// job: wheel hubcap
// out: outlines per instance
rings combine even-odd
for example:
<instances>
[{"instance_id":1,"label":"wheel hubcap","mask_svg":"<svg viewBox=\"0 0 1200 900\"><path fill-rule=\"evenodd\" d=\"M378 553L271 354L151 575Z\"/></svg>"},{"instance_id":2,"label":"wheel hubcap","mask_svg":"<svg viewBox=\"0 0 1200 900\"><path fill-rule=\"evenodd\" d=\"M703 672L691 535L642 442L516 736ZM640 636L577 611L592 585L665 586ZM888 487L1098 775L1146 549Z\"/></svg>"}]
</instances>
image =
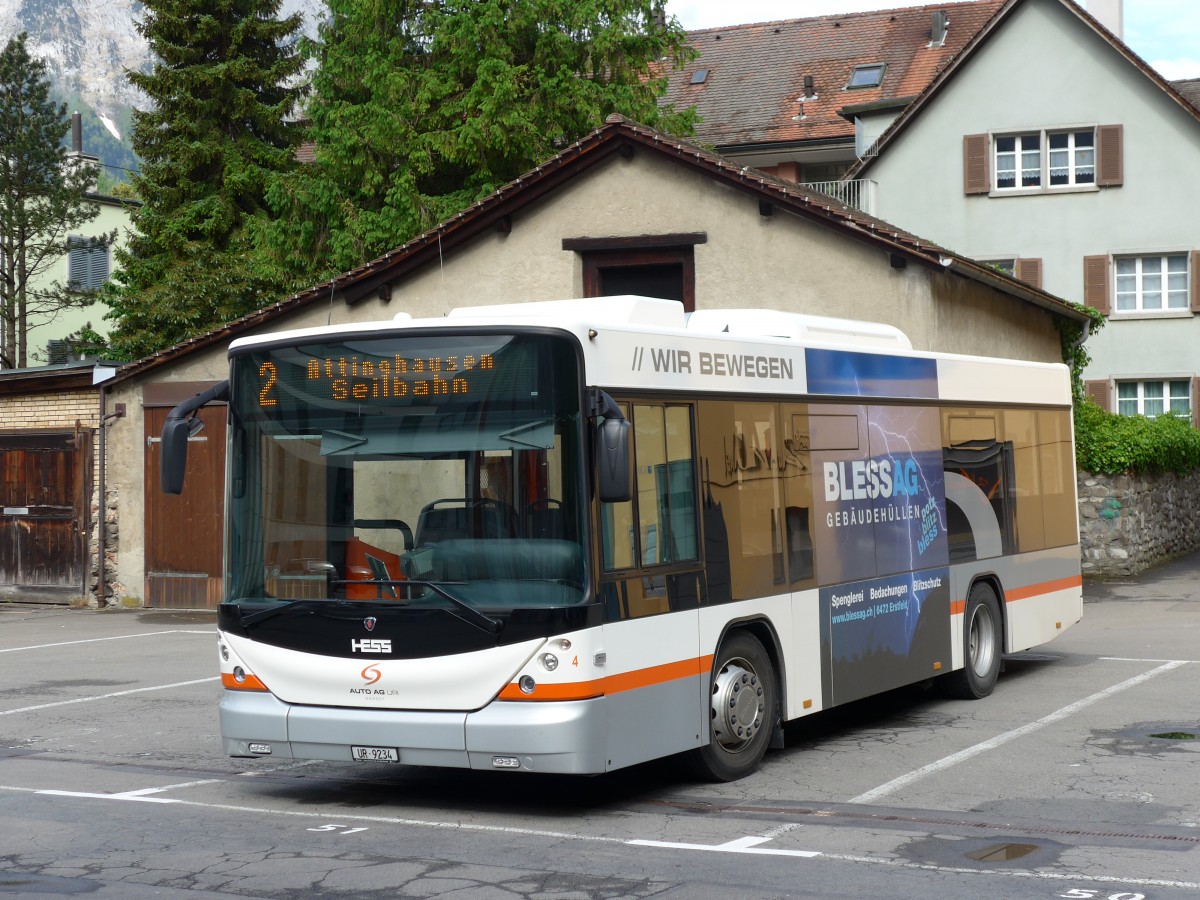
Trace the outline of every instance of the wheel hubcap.
<instances>
[{"instance_id":1,"label":"wheel hubcap","mask_svg":"<svg viewBox=\"0 0 1200 900\"><path fill-rule=\"evenodd\" d=\"M971 666L977 675L984 676L991 670L995 653L995 624L988 608L982 605L977 607L972 618L969 639L969 650Z\"/></svg>"},{"instance_id":2,"label":"wheel hubcap","mask_svg":"<svg viewBox=\"0 0 1200 900\"><path fill-rule=\"evenodd\" d=\"M763 687L757 674L747 661L739 658L727 661L714 680L712 695L712 720L715 739L727 751L737 751L746 747L761 728L765 714L766 702Z\"/></svg>"}]
</instances>

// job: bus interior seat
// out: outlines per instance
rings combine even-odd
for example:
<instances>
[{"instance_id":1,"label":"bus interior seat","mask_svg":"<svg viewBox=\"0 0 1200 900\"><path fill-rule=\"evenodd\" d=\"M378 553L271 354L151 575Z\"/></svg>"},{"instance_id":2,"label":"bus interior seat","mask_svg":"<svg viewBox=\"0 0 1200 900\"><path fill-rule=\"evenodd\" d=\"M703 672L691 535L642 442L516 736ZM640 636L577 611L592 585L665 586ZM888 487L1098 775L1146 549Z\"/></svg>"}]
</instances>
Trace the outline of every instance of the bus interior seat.
<instances>
[{"instance_id":1,"label":"bus interior seat","mask_svg":"<svg viewBox=\"0 0 1200 900\"><path fill-rule=\"evenodd\" d=\"M496 539L514 537L515 512L512 507L499 501L486 499L448 498L433 501L424 507L419 516L415 540L415 546L420 547L455 539L472 538Z\"/></svg>"},{"instance_id":2,"label":"bus interior seat","mask_svg":"<svg viewBox=\"0 0 1200 900\"><path fill-rule=\"evenodd\" d=\"M523 535L528 538L541 539L555 539L560 540L565 538L565 521L561 501L549 499L534 502L527 505L523 512Z\"/></svg>"}]
</instances>

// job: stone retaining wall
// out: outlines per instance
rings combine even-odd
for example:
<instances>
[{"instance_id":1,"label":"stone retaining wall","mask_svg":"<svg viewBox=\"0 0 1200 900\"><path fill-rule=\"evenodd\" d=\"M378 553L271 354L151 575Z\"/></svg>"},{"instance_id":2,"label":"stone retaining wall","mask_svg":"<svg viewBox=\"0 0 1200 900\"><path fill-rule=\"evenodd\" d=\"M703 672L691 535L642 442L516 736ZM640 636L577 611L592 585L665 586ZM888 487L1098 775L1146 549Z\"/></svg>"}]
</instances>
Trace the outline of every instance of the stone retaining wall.
<instances>
[{"instance_id":1,"label":"stone retaining wall","mask_svg":"<svg viewBox=\"0 0 1200 900\"><path fill-rule=\"evenodd\" d=\"M1158 562L1200 548L1200 469L1183 477L1173 474L1104 476L1081 472L1077 475L1082 563L1084 575L1128 575L1137 573Z\"/></svg>"}]
</instances>

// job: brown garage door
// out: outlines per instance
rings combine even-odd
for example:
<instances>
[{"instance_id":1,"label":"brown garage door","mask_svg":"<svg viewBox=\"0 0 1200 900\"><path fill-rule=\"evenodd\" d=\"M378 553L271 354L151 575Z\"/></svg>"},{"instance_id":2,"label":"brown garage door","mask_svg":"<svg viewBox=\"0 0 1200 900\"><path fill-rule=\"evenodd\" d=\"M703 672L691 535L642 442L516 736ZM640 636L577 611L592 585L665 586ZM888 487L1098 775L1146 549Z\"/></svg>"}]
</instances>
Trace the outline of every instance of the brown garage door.
<instances>
[{"instance_id":1,"label":"brown garage door","mask_svg":"<svg viewBox=\"0 0 1200 900\"><path fill-rule=\"evenodd\" d=\"M0 596L17 600L64 602L84 594L85 562L90 506L85 500L91 496L91 432L0 433Z\"/></svg>"},{"instance_id":2,"label":"brown garage door","mask_svg":"<svg viewBox=\"0 0 1200 900\"><path fill-rule=\"evenodd\" d=\"M166 407L146 408L144 416L147 442L145 484L145 605L149 607L190 608L215 608L221 597L223 499L226 422L226 406L218 405L199 410L199 417L206 424L201 432L189 440L186 476L183 493L177 496L163 494L160 483L161 431L170 409Z\"/></svg>"}]
</instances>

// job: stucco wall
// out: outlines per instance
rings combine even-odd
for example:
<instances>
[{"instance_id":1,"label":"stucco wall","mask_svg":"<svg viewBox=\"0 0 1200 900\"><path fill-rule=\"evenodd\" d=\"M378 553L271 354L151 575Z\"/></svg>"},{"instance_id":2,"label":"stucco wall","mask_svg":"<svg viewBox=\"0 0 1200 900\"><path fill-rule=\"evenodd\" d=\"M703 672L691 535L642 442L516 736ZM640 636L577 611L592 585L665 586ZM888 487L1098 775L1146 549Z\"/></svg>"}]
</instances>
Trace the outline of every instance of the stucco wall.
<instances>
[{"instance_id":1,"label":"stucco wall","mask_svg":"<svg viewBox=\"0 0 1200 900\"><path fill-rule=\"evenodd\" d=\"M83 307L62 310L47 322L44 316L35 316L28 332L29 366L47 362L47 344L49 340L61 339L78 331L86 325L101 334L108 334L112 325L103 319L108 310L105 304L96 302ZM117 235L116 245L109 248L110 271L116 268L115 248L125 243L130 222L129 208L115 201L96 200L95 204L99 211L97 218L71 231L72 236L93 237L115 231ZM64 255L48 268L38 281L39 285L54 282L67 283L69 269L68 256Z\"/></svg>"},{"instance_id":2,"label":"stucco wall","mask_svg":"<svg viewBox=\"0 0 1200 900\"><path fill-rule=\"evenodd\" d=\"M697 308L772 308L890 323L907 332L917 348L1059 362L1059 342L1048 313L939 269L914 264L892 269L886 251L781 211L770 217L759 216L757 199L642 151L631 159L613 158L513 216L511 233L490 232L394 286L390 303L373 296L350 308L337 296L331 304L316 303L271 323L271 330L388 319L400 311L417 316L441 316L453 307L569 298L583 295L580 255L562 249L563 238L705 232L708 240L695 246ZM196 353L116 385L109 403L125 402L130 413L109 431L109 479L120 495L121 534L117 579L128 596L140 597L144 580L144 449L142 387L157 381L214 381L226 377L225 347Z\"/></svg>"},{"instance_id":3,"label":"stucco wall","mask_svg":"<svg viewBox=\"0 0 1200 900\"><path fill-rule=\"evenodd\" d=\"M878 215L974 259L1038 258L1043 261L1043 287L1051 293L1080 303L1083 299L1083 258L1100 254L1184 252L1200 247L1194 222L1200 203L1200 180L1185 174L1200 169L1200 124L1145 75L1054 0L1026 0L999 27L864 174L878 183ZM963 193L962 136L1108 125L1123 124L1124 182L1120 187L1045 192L1033 195L967 196ZM1084 378L1185 377L1198 372L1194 349L1200 341L1200 318L1185 312L1140 321L1116 316L1087 343L1093 361Z\"/></svg>"}]
</instances>

